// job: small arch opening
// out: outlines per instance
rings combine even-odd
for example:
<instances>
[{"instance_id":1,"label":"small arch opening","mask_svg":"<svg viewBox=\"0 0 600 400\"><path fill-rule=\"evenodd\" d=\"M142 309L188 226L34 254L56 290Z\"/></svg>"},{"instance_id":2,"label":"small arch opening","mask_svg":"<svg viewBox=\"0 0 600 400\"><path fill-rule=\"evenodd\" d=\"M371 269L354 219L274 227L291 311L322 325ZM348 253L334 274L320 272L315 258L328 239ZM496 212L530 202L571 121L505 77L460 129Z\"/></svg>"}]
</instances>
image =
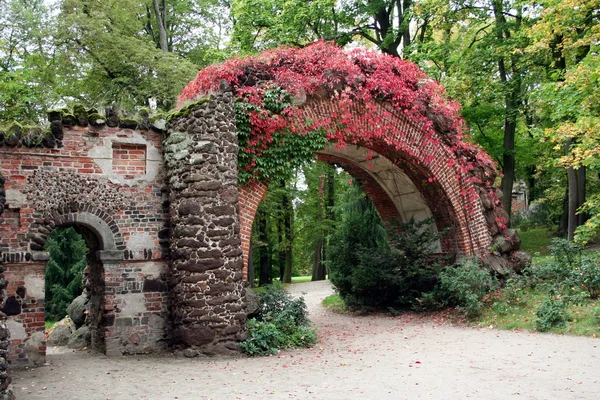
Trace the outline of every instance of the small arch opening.
<instances>
[{"instance_id":1,"label":"small arch opening","mask_svg":"<svg viewBox=\"0 0 600 400\"><path fill-rule=\"evenodd\" d=\"M48 337L48 354L52 355L53 347L90 348L105 353L105 325L103 316L105 291L104 266L97 256L98 251L103 250L102 239L93 228L77 223L66 223L56 227L47 239L46 246L50 258L45 267L45 294L46 322L50 329ZM54 329L61 329L64 333L55 333ZM54 322L54 326L49 325Z\"/></svg>"}]
</instances>

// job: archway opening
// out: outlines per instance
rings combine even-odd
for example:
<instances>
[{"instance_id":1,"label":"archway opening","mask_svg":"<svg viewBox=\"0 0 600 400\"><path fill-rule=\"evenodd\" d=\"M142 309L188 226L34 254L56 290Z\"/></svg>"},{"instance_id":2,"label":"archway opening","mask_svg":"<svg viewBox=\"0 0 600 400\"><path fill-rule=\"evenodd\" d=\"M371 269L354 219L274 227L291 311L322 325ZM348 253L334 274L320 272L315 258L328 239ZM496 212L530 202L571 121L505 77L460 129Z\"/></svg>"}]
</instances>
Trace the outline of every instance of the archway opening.
<instances>
[{"instance_id":1,"label":"archway opening","mask_svg":"<svg viewBox=\"0 0 600 400\"><path fill-rule=\"evenodd\" d=\"M361 196L366 197L376 210L377 218L383 229L396 222L422 221L429 220L433 222L429 229L447 233L434 242L435 253L441 255L457 253L456 217L432 184L415 183L416 172L398 166L382 155L358 146L347 146L342 149L330 145L317 153L315 161L297 170L291 179L272 182L269 186L262 184L249 185L240 189L240 206L242 241L248 281L252 284L267 284L274 281L290 282L290 276L302 280L325 280L327 263L331 261L328 256L329 241L346 209Z\"/></svg>"},{"instance_id":2,"label":"archway opening","mask_svg":"<svg viewBox=\"0 0 600 400\"><path fill-rule=\"evenodd\" d=\"M67 347L75 349L86 347L104 353L106 349L105 342L106 330L104 320L105 291L104 268L97 255L104 247L101 236L88 226L77 223L65 223L56 227L46 241L46 248L50 257L45 269L45 318L49 329L48 342L49 349L48 354L52 354L53 347Z\"/></svg>"}]
</instances>

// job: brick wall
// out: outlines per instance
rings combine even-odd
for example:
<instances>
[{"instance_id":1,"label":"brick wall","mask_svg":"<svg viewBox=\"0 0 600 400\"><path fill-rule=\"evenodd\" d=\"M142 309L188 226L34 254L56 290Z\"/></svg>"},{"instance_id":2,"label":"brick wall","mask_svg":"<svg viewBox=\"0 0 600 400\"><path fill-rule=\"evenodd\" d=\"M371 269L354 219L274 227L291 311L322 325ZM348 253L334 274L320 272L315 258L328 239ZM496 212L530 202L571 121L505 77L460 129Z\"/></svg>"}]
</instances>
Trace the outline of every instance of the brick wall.
<instances>
[{"instance_id":1,"label":"brick wall","mask_svg":"<svg viewBox=\"0 0 600 400\"><path fill-rule=\"evenodd\" d=\"M112 171L116 174L124 175L126 179L134 179L135 176L142 176L146 174L146 146L144 145L113 143L113 154Z\"/></svg>"},{"instance_id":2,"label":"brick wall","mask_svg":"<svg viewBox=\"0 0 600 400\"><path fill-rule=\"evenodd\" d=\"M14 338L9 353L12 362L41 363L45 355L44 320L44 293L45 241L54 228L60 226L77 226L86 228L91 233L94 250L100 250L100 266L103 270L104 297L102 301L102 348L111 354L148 352L163 349L168 335L168 291L166 280L168 269L164 256L168 215L165 204L168 194L165 190L161 153L162 134L154 131L139 131L114 127L73 126L65 128L61 147L49 148L0 146L0 172L6 179L6 210L0 217L0 260L6 268L9 284L7 295L18 313L11 311L8 322ZM20 288L25 290L25 298L19 295Z\"/></svg>"},{"instance_id":3,"label":"brick wall","mask_svg":"<svg viewBox=\"0 0 600 400\"><path fill-rule=\"evenodd\" d=\"M425 200L434 217L438 229L452 228L453 232L441 240L442 251L462 254L474 254L482 256L488 252L492 242L482 207L479 203L474 204L463 194L467 192L475 192L470 176L463 171L456 159L456 155L440 140L426 140L421 129L406 118L395 116L394 129L390 131L386 137L377 138L367 145L358 138L347 137L347 142L353 145L361 145L388 158L410 178ZM360 182L384 219L399 217L398 211L384 190L365 172L359 167L341 157L322 154L318 157L324 161L340 164ZM250 243L250 235L256 210L267 188L265 184L254 182L239 188L240 231L244 256L245 277ZM319 117L339 114L336 102L329 100L310 100L303 107L304 117L315 120ZM363 125L363 130L368 131L371 120L359 105L355 105L353 110L355 117L354 125ZM378 106L381 113L390 112L382 107ZM466 212L469 208L474 210L472 214Z\"/></svg>"}]
</instances>

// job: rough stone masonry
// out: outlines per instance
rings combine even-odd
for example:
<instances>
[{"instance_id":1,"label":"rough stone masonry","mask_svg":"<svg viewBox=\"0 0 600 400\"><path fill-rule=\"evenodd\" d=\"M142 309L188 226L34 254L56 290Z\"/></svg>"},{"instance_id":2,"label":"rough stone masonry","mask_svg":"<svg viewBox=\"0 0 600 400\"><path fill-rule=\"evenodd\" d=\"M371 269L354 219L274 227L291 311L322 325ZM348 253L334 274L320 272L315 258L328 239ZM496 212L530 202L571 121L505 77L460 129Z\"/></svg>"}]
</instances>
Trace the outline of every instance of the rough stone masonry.
<instances>
[{"instance_id":1,"label":"rough stone masonry","mask_svg":"<svg viewBox=\"0 0 600 400\"><path fill-rule=\"evenodd\" d=\"M224 82L218 94L197 102L189 114L176 117L171 121L169 134L164 143L165 162L170 193L170 214L172 227L170 247L173 320L175 342L185 346L188 355L195 352L210 353L227 353L237 350L236 342L245 338L245 325L246 321L242 267L242 256L238 213L237 164L238 146L232 93Z\"/></svg>"}]
</instances>

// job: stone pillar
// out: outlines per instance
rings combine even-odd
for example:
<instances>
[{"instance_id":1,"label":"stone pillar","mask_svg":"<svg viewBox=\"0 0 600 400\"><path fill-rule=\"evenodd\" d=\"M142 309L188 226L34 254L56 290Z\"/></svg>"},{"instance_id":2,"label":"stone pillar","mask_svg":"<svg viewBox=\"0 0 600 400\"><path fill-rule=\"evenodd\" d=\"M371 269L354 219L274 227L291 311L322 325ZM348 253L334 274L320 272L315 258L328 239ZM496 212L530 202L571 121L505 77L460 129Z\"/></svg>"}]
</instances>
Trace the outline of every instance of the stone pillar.
<instances>
[{"instance_id":1,"label":"stone pillar","mask_svg":"<svg viewBox=\"0 0 600 400\"><path fill-rule=\"evenodd\" d=\"M242 255L239 229L237 175L237 160L238 148L233 99L230 87L222 82L219 92L189 105L170 117L167 137L164 142L165 161L168 179L171 224L170 251L174 343L186 348L186 355L231 353L238 350L236 342L246 337L246 319L244 299L244 283L242 277Z\"/></svg>"},{"instance_id":2,"label":"stone pillar","mask_svg":"<svg viewBox=\"0 0 600 400\"><path fill-rule=\"evenodd\" d=\"M8 365L7 361L8 347L10 344L10 333L6 324L7 316L2 312L0 312L0 400L15 398L10 388L11 378L8 373ZM4 276L5 269L0 260L0 309L3 309L6 299L6 292L7 282ZM3 213L5 201L6 200L4 187L5 179L0 173L0 215Z\"/></svg>"}]
</instances>

